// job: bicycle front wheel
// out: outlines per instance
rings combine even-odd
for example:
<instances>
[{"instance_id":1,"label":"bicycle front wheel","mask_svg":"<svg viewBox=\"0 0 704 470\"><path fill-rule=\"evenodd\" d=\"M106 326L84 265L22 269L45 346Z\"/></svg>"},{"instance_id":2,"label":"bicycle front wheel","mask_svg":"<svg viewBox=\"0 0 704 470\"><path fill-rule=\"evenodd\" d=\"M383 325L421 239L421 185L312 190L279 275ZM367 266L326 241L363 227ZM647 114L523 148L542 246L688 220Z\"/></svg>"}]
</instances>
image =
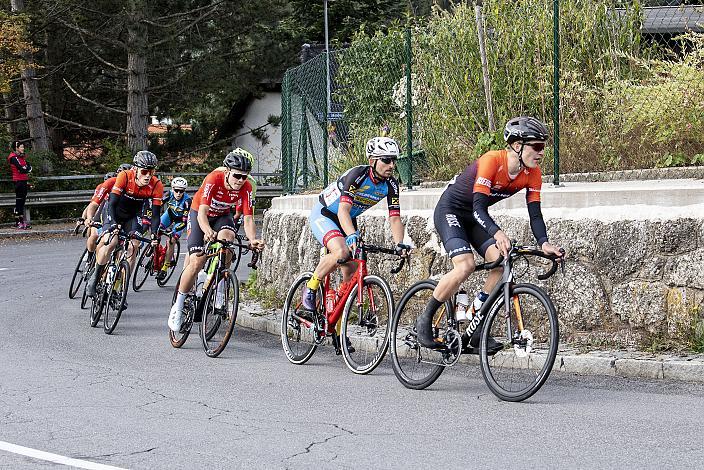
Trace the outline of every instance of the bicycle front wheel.
<instances>
[{"instance_id":1,"label":"bicycle front wheel","mask_svg":"<svg viewBox=\"0 0 704 470\"><path fill-rule=\"evenodd\" d=\"M69 287L69 298L74 300L82 283L84 279L84 274L87 264L88 251L86 247L81 255L74 271L70 286Z\"/></svg>"},{"instance_id":2,"label":"bicycle front wheel","mask_svg":"<svg viewBox=\"0 0 704 470\"><path fill-rule=\"evenodd\" d=\"M308 361L314 353L317 347L318 332L316 331L315 322L324 317L323 305L321 299L323 299L322 288L317 291L317 312L310 312L302 308L302 295L307 283L312 276L312 272L305 272L296 279L288 291L282 314L281 333L282 345L287 358L292 364L301 365Z\"/></svg>"},{"instance_id":3,"label":"bicycle front wheel","mask_svg":"<svg viewBox=\"0 0 704 470\"><path fill-rule=\"evenodd\" d=\"M130 268L127 260L122 260L119 265L112 281L106 288L105 304L103 316L104 324L104 332L107 334L112 334L117 325L125 305L126 298L129 287L130 273Z\"/></svg>"},{"instance_id":4,"label":"bicycle front wheel","mask_svg":"<svg viewBox=\"0 0 704 470\"><path fill-rule=\"evenodd\" d=\"M559 327L556 309L547 294L538 287L531 284L515 284L510 291L510 304L506 310L502 294L492 306L482 330L480 349L480 359L482 374L490 390L499 398L506 401L523 401L536 393L548 378L556 358L559 340ZM487 354L486 346L489 336L504 344L504 348L493 356Z\"/></svg>"},{"instance_id":5,"label":"bicycle front wheel","mask_svg":"<svg viewBox=\"0 0 704 470\"><path fill-rule=\"evenodd\" d=\"M194 303L195 295L188 294L184 306L183 316L184 316L183 322L180 331L175 334L169 327L169 337L172 347L179 348L183 346L188 338L193 324L193 315L195 307ZM175 304L179 290L180 281L182 280L180 275L175 287L171 305Z\"/></svg>"},{"instance_id":6,"label":"bicycle front wheel","mask_svg":"<svg viewBox=\"0 0 704 470\"><path fill-rule=\"evenodd\" d=\"M210 357L217 357L226 347L232 334L237 315L239 302L239 283L235 274L229 270L223 270L220 275L220 279L212 283L204 294L202 321L200 327L200 334L205 352Z\"/></svg>"},{"instance_id":7,"label":"bicycle front wheel","mask_svg":"<svg viewBox=\"0 0 704 470\"><path fill-rule=\"evenodd\" d=\"M424 280L415 283L404 293L395 311L391 326L391 354L394 373L400 382L407 388L420 390L426 388L435 382L442 373L445 367L442 363L443 358L441 353L423 347L418 343L415 324L417 318L424 310L438 282L431 280ZM433 325L435 329L435 336L442 337L444 331L447 327L448 313L452 309L451 302L447 301L438 310L433 319Z\"/></svg>"},{"instance_id":8,"label":"bicycle front wheel","mask_svg":"<svg viewBox=\"0 0 704 470\"><path fill-rule=\"evenodd\" d=\"M141 254L136 265L132 281L134 291L136 292L140 290L152 271L152 254L153 250L151 246L150 246L141 251Z\"/></svg>"},{"instance_id":9,"label":"bicycle front wheel","mask_svg":"<svg viewBox=\"0 0 704 470\"><path fill-rule=\"evenodd\" d=\"M162 280L157 277L157 285L161 287L165 286L173 274L177 267L180 255L180 243L178 239L174 241L174 249L171 261L171 265L167 270L167 276Z\"/></svg>"},{"instance_id":10,"label":"bicycle front wheel","mask_svg":"<svg viewBox=\"0 0 704 470\"><path fill-rule=\"evenodd\" d=\"M390 324L394 309L393 296L387 282L378 276L371 275L364 277L360 299L357 287L353 289L348 298L344 308L341 327L341 348L344 362L351 371L357 374L366 374L374 370L383 360L388 349Z\"/></svg>"}]
</instances>

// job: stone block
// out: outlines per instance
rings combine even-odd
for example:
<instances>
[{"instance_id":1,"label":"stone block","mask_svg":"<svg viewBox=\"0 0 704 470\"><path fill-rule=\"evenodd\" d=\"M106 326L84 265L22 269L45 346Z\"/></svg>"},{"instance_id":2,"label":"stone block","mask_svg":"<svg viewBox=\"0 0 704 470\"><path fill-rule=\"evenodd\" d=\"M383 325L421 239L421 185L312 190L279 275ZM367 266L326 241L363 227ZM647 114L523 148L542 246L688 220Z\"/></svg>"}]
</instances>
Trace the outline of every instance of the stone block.
<instances>
[{"instance_id":1,"label":"stone block","mask_svg":"<svg viewBox=\"0 0 704 470\"><path fill-rule=\"evenodd\" d=\"M632 281L614 287L611 298L613 314L632 327L644 329L652 333L661 333L666 325L666 301L667 287L661 282Z\"/></svg>"},{"instance_id":2,"label":"stone block","mask_svg":"<svg viewBox=\"0 0 704 470\"><path fill-rule=\"evenodd\" d=\"M553 369L563 372L580 374L585 375L601 375L614 376L616 372L615 367L615 358L609 357L602 357L586 355L559 355L556 365Z\"/></svg>"},{"instance_id":3,"label":"stone block","mask_svg":"<svg viewBox=\"0 0 704 470\"><path fill-rule=\"evenodd\" d=\"M665 379L679 380L693 382L704 382L704 361L689 361L672 360L663 362L663 375Z\"/></svg>"},{"instance_id":4,"label":"stone block","mask_svg":"<svg viewBox=\"0 0 704 470\"><path fill-rule=\"evenodd\" d=\"M624 377L659 379L663 378L663 361L640 359L617 359L615 362L616 375Z\"/></svg>"}]
</instances>

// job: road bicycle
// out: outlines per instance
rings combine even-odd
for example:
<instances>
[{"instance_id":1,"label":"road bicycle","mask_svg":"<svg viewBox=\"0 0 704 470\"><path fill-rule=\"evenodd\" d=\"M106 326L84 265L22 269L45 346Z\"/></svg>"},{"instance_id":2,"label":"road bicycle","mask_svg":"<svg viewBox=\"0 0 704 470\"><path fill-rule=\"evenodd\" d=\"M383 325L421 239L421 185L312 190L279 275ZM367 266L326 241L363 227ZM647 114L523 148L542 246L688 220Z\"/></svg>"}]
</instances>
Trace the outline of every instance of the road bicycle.
<instances>
[{"instance_id":1,"label":"road bicycle","mask_svg":"<svg viewBox=\"0 0 704 470\"><path fill-rule=\"evenodd\" d=\"M564 273L564 258L544 254L541 250L513 242L507 257L494 262L476 265L476 271L489 270L503 266L502 277L480 309L470 321L459 323L455 316L456 294L439 307L432 322L436 339L440 338L445 346L442 350L433 350L422 347L417 340L415 324L437 284L436 280L428 279L417 282L404 293L395 312L391 327L391 353L394 373L403 385L412 389L423 389L433 384L445 369L456 364L463 353L461 329L471 335L484 319L479 349L468 347L464 352L478 355L483 377L488 387L498 398L508 401L522 401L536 393L547 379L555 361L559 339L558 313L546 292L532 283L515 283L514 279L526 273L530 265L528 257L544 258L552 263L551 268L536 277L541 280L547 279L557 271L559 262ZM488 337L492 337L503 344L503 349L493 353L487 350Z\"/></svg>"},{"instance_id":2,"label":"road bicycle","mask_svg":"<svg viewBox=\"0 0 704 470\"><path fill-rule=\"evenodd\" d=\"M160 243L155 247L148 243L142 251L136 265L132 279L132 287L135 292L140 290L148 277L155 276L158 287L164 287L172 276L178 262L180 254L180 242L178 238L174 236L172 230L165 230L160 228L158 232L159 237L164 236L166 244L162 244L160 239ZM156 276L162 269L169 243L173 243L174 247L173 253L166 276L162 279Z\"/></svg>"},{"instance_id":3,"label":"road bicycle","mask_svg":"<svg viewBox=\"0 0 704 470\"><path fill-rule=\"evenodd\" d=\"M390 271L395 274L401 270L406 260L396 250L360 242L354 257L338 260L338 265L351 261L358 263L353 279L336 290L331 285L331 274L326 275L318 290L315 313L305 310L302 305L302 295L307 283L312 276L312 272L304 272L293 282L286 296L281 323L281 338L284 351L289 361L298 365L306 363L327 337L331 337L337 354L341 354L347 367L356 374L366 374L374 370L383 360L389 345L390 320L394 310L394 300L388 283L379 276L367 274L367 257L368 253L382 253L400 257L400 263ZM340 318L341 318L339 335L335 328Z\"/></svg>"},{"instance_id":4,"label":"road bicycle","mask_svg":"<svg viewBox=\"0 0 704 470\"><path fill-rule=\"evenodd\" d=\"M95 253L89 253L85 247L79 259L73 274L69 289L69 298L74 300L82 284L84 287L81 300L81 309L87 308L88 299L85 288L85 282L89 278L95 263ZM77 236L82 226L82 236L85 238L89 228L82 225L84 219L79 219L81 225L77 225L72 235ZM100 228L103 225L94 221L90 227Z\"/></svg>"},{"instance_id":5,"label":"road bicycle","mask_svg":"<svg viewBox=\"0 0 704 470\"><path fill-rule=\"evenodd\" d=\"M178 333L169 330L169 337L171 344L174 348L181 348L186 341L195 322L200 324L199 332L206 355L214 358L221 354L227 345L232 334L238 311L239 301L239 281L234 271L226 266L226 259L229 253L234 257L234 253L243 248L241 243L224 240L217 240L206 245L204 254L208 259L194 286L186 296L183 313L184 317L182 325ZM255 270L260 252L252 251L252 260L247 266ZM176 302L181 277L180 275L173 294L172 305Z\"/></svg>"},{"instance_id":6,"label":"road bicycle","mask_svg":"<svg viewBox=\"0 0 704 470\"><path fill-rule=\"evenodd\" d=\"M118 243L113 251L107 264L96 286L96 294L93 298L90 313L90 327L96 327L102 315L104 332L108 334L112 334L118 323L126 304L126 298L129 287L130 273L130 267L128 262L129 252L132 247L129 241L136 240L151 244L151 240L134 233L126 234L120 231L116 235L115 232L110 234L106 244L110 244L115 236L118 236Z\"/></svg>"}]
</instances>

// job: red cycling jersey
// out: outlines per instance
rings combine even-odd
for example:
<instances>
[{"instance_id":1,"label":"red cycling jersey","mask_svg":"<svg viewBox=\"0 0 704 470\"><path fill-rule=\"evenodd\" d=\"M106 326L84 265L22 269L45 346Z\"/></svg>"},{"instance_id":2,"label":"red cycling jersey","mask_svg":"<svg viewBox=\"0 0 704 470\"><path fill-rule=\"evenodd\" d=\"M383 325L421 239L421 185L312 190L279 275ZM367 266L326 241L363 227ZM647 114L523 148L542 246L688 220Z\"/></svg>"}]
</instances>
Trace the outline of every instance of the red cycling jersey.
<instances>
[{"instance_id":1,"label":"red cycling jersey","mask_svg":"<svg viewBox=\"0 0 704 470\"><path fill-rule=\"evenodd\" d=\"M253 215L253 210L251 199L252 187L250 181L246 181L239 191L229 190L225 187L225 171L217 169L207 175L194 197L191 205L191 209L197 212L201 204L209 205L208 217L214 217L226 214L232 211L232 207L241 206L243 215Z\"/></svg>"},{"instance_id":2,"label":"red cycling jersey","mask_svg":"<svg viewBox=\"0 0 704 470\"><path fill-rule=\"evenodd\" d=\"M118 177L112 177L100 184L95 188L94 194L91 201L97 204L100 204L108 199L110 193Z\"/></svg>"}]
</instances>

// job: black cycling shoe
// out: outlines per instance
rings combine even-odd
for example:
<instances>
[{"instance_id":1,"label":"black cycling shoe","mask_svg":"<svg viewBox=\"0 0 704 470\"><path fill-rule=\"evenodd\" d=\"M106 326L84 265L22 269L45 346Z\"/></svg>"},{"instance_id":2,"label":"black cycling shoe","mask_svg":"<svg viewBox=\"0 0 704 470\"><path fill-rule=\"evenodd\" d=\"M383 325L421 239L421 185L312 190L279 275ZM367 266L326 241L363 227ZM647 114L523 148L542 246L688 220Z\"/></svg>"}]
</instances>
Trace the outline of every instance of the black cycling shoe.
<instances>
[{"instance_id":1,"label":"black cycling shoe","mask_svg":"<svg viewBox=\"0 0 704 470\"><path fill-rule=\"evenodd\" d=\"M97 282L101 275L104 268L104 266L98 265L96 263L96 266L92 273L87 282L86 289L86 295L91 298L95 297L96 293Z\"/></svg>"},{"instance_id":2,"label":"black cycling shoe","mask_svg":"<svg viewBox=\"0 0 704 470\"><path fill-rule=\"evenodd\" d=\"M470 339L466 332L462 336L462 354L474 354L478 355L480 350L479 346L480 342L480 334L478 334L479 329L475 330L475 331ZM487 343L487 355L491 356L502 350L504 346L501 342L495 340L493 337L489 337Z\"/></svg>"},{"instance_id":3,"label":"black cycling shoe","mask_svg":"<svg viewBox=\"0 0 704 470\"><path fill-rule=\"evenodd\" d=\"M158 280L160 281L165 279L167 275L167 271L159 270L156 275L156 280Z\"/></svg>"},{"instance_id":4,"label":"black cycling shoe","mask_svg":"<svg viewBox=\"0 0 704 470\"><path fill-rule=\"evenodd\" d=\"M335 335L334 337L333 335L333 344L335 348L335 353L336 355L340 355L342 354L340 337L339 335ZM349 353L354 353L356 350L352 345L350 340L349 337L345 337L345 339L347 347Z\"/></svg>"},{"instance_id":5,"label":"black cycling shoe","mask_svg":"<svg viewBox=\"0 0 704 470\"><path fill-rule=\"evenodd\" d=\"M433 312L429 314L424 311L421 315L417 317L416 324L416 334L418 342L424 347L436 350L442 350L447 349L446 345L436 340L433 333L432 320Z\"/></svg>"}]
</instances>

